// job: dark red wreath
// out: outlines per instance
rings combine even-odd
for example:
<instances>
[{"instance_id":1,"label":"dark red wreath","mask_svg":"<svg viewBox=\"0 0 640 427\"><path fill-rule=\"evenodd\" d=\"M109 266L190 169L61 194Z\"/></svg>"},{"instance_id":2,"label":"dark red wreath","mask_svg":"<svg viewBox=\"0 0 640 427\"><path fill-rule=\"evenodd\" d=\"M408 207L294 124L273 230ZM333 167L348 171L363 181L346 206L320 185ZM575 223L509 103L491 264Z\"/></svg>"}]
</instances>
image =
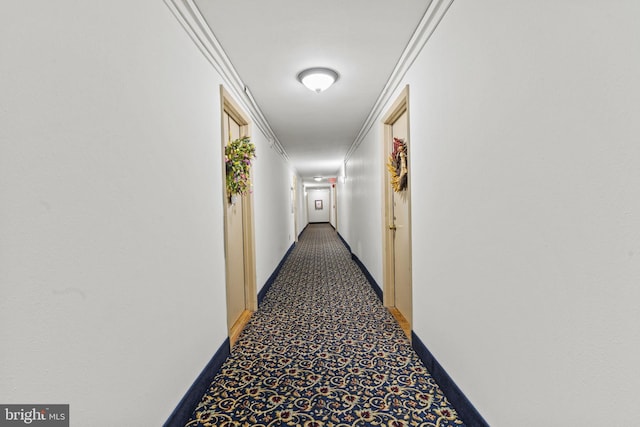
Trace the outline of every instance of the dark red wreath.
<instances>
[{"instance_id":1,"label":"dark red wreath","mask_svg":"<svg viewBox=\"0 0 640 427\"><path fill-rule=\"evenodd\" d=\"M391 183L395 192L399 192L407 189L408 179L407 154L407 146L403 139L395 138L394 136L393 145L393 151L389 157L389 161L386 166L391 174Z\"/></svg>"}]
</instances>

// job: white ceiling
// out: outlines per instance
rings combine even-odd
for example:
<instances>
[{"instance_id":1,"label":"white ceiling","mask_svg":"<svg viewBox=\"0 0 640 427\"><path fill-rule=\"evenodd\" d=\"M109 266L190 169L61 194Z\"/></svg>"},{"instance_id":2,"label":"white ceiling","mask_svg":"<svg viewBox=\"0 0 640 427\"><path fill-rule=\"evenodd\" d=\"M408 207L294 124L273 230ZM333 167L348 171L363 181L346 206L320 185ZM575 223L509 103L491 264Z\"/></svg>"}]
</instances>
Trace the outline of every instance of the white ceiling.
<instances>
[{"instance_id":1,"label":"white ceiling","mask_svg":"<svg viewBox=\"0 0 640 427\"><path fill-rule=\"evenodd\" d=\"M250 91L304 182L312 182L312 176L336 177L347 152L356 137L429 4L430 0L325 0L321 1L299 0L194 0L243 81ZM328 67L338 71L340 78L336 84L321 94L311 92L296 80L298 72L311 67Z\"/></svg>"}]
</instances>

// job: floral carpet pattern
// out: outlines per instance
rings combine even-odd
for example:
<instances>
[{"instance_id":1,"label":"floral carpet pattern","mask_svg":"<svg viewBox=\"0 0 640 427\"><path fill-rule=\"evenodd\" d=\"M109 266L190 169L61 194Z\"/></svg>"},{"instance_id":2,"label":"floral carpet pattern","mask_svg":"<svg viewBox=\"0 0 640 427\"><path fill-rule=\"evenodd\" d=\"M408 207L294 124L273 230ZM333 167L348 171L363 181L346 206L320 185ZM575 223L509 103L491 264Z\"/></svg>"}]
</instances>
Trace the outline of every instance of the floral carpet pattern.
<instances>
[{"instance_id":1,"label":"floral carpet pattern","mask_svg":"<svg viewBox=\"0 0 640 427\"><path fill-rule=\"evenodd\" d=\"M289 256L257 312L253 316L186 426L190 427L231 426L305 426L312 427L381 426L464 427L463 423L411 347L410 343L393 317L382 305L365 277L331 227L323 224L310 224Z\"/></svg>"}]
</instances>

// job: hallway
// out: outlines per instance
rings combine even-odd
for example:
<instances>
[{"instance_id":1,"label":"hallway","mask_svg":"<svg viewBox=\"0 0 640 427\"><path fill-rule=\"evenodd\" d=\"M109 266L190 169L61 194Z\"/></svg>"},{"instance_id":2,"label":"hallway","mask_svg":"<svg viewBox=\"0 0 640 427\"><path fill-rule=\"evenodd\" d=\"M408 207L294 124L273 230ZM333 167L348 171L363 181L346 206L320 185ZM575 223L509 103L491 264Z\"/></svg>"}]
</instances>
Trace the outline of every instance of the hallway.
<instances>
[{"instance_id":1,"label":"hallway","mask_svg":"<svg viewBox=\"0 0 640 427\"><path fill-rule=\"evenodd\" d=\"M325 378L335 394L323 397L303 371L340 370L336 350L367 368L366 347L354 345L381 318L376 337L403 352L407 343L376 300L355 309L352 298L373 296L340 243L308 228L275 286L274 279L296 238L321 210L335 210L330 219L357 264L387 303L395 297L386 265L387 239L398 226L384 207L392 181L386 173L392 149L386 143L399 99L407 108L406 170L410 225L410 258L412 346L467 426L483 425L467 409L494 427L640 425L640 369L640 119L640 2L636 0L535 2L426 0L393 3L376 0L307 2L293 1L158 0L94 2L32 0L5 3L0 24L0 404L69 404L72 426L130 426L185 425L230 350L227 265L231 257L225 245L227 211L225 118L247 118L236 123L256 147L246 221L245 306L252 309L270 286L274 287L237 349L255 343L267 352L247 365L248 383L269 370L294 350L307 357L294 374L282 373L290 391L302 390L296 399L269 407L268 384L259 389L265 407L237 407L238 418L251 409L275 417L298 399L325 417L317 402L334 403L357 421L360 401L349 410L347 392L331 383L354 373ZM320 93L311 92L297 77L311 67L328 67L340 75L334 85ZM278 334L259 335L256 326L268 313L284 325ZM322 260L304 256L305 250L339 254ZM319 311L311 310L298 295L311 293ZM453 383L467 401L466 409L450 390ZM331 189L333 197L315 197L319 187ZM348 294L338 299L333 293L348 282ZM603 404L603 398L615 402L613 411ZM305 288L290 286L295 277ZM294 261L306 270L290 270ZM282 315L283 300L291 312Z\"/></svg>"},{"instance_id":2,"label":"hallway","mask_svg":"<svg viewBox=\"0 0 640 427\"><path fill-rule=\"evenodd\" d=\"M310 224L287 259L261 305L248 324L187 426L194 427L236 425L362 426L367 425L402 426L416 425L445 427L464 425L414 351L405 335L389 312L385 309L332 227L328 224Z\"/></svg>"}]
</instances>

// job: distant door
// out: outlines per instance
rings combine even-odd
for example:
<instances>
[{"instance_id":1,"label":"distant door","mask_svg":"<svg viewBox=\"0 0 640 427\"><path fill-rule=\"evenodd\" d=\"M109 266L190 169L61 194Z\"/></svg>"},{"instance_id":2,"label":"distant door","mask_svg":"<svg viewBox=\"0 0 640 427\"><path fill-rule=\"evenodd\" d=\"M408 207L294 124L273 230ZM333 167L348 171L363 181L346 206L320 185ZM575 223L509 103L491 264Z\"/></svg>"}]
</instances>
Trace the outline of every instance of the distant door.
<instances>
[{"instance_id":1,"label":"distant door","mask_svg":"<svg viewBox=\"0 0 640 427\"><path fill-rule=\"evenodd\" d=\"M235 196L230 200L225 191L225 243L226 277L227 323L232 345L242 329L249 316L247 312L255 311L257 307L257 296L255 282L255 269L253 241L253 227L251 195ZM223 147L231 141L248 135L248 121L244 118L239 109L222 89L223 104L222 129Z\"/></svg>"},{"instance_id":2,"label":"distant door","mask_svg":"<svg viewBox=\"0 0 640 427\"><path fill-rule=\"evenodd\" d=\"M332 206L332 215L333 225L336 231L338 231L338 210L337 203L338 205L337 194L337 187L335 183L333 183L332 186L331 196Z\"/></svg>"},{"instance_id":3,"label":"distant door","mask_svg":"<svg viewBox=\"0 0 640 427\"><path fill-rule=\"evenodd\" d=\"M411 199L410 170L407 188L401 191L394 191L391 184L391 174L387 171L385 178L385 276L385 284L384 289L385 305L395 308L411 328L413 308L412 301L412 268L410 203ZM389 155L392 151L394 138L402 139L410 148L409 132L408 87L399 98L389 111L385 119L385 162L387 162ZM408 157L412 154L408 148Z\"/></svg>"},{"instance_id":4,"label":"distant door","mask_svg":"<svg viewBox=\"0 0 640 427\"><path fill-rule=\"evenodd\" d=\"M293 174L292 178L291 195L291 210L293 217L293 225L294 241L298 243L298 211L297 202L298 204L297 197L297 176Z\"/></svg>"}]
</instances>

